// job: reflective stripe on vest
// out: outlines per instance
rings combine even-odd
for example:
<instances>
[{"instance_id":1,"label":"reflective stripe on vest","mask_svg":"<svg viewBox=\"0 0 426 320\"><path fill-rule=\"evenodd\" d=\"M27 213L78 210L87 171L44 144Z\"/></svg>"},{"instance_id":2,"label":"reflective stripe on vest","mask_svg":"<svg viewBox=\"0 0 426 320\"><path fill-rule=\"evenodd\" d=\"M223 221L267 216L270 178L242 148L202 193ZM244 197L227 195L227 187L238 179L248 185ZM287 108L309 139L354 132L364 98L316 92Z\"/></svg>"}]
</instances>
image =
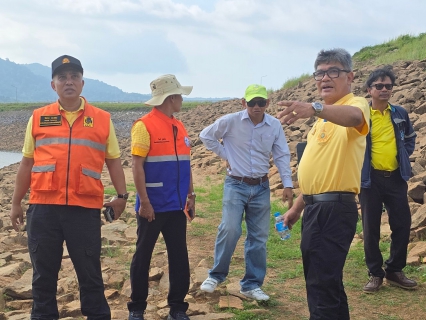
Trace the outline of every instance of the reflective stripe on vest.
<instances>
[{"instance_id":1,"label":"reflective stripe on vest","mask_svg":"<svg viewBox=\"0 0 426 320\"><path fill-rule=\"evenodd\" d=\"M176 161L176 159L179 161L185 161L183 160L189 161L190 159L190 155L178 155L176 158L176 155L171 155L173 156L151 156L153 157L147 156L145 162L161 162L172 161Z\"/></svg>"},{"instance_id":2,"label":"reflective stripe on vest","mask_svg":"<svg viewBox=\"0 0 426 320\"><path fill-rule=\"evenodd\" d=\"M55 171L56 166L54 165L43 165L39 166L33 166L31 171L34 172L51 172Z\"/></svg>"},{"instance_id":3,"label":"reflective stripe on vest","mask_svg":"<svg viewBox=\"0 0 426 320\"><path fill-rule=\"evenodd\" d=\"M66 138L55 137L51 138L46 138L38 140L36 142L35 146L36 148L42 146L60 144L68 144L84 146L90 147L104 152L106 149L106 145L104 144L97 143L93 141L85 139L72 139Z\"/></svg>"}]
</instances>

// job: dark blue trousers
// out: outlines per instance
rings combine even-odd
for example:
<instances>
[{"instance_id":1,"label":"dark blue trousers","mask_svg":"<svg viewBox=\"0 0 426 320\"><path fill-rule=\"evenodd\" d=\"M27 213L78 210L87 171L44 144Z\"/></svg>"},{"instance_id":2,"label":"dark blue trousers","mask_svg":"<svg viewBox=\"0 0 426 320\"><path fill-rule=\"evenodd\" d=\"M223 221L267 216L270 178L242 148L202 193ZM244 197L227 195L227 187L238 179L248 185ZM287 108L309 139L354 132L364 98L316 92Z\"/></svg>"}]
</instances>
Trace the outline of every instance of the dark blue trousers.
<instances>
[{"instance_id":1,"label":"dark blue trousers","mask_svg":"<svg viewBox=\"0 0 426 320\"><path fill-rule=\"evenodd\" d=\"M385 261L385 270L388 272L400 272L406 266L407 248L409 241L411 222L411 215L407 197L407 182L401 176L398 169L389 177L385 177L381 172L371 171L371 188L361 188L360 200L362 215L364 243L365 256L366 262L370 275L383 278L385 275L383 268L383 257L379 247L381 221L383 204L385 205L388 215L391 232L391 242L389 259Z\"/></svg>"},{"instance_id":2,"label":"dark blue trousers","mask_svg":"<svg viewBox=\"0 0 426 320\"><path fill-rule=\"evenodd\" d=\"M33 298L33 305L31 315L31 320L59 319L56 296L58 276L61 265L64 240L66 243L68 251L76 272L80 289L81 312L90 320L111 320L110 310L104 294L104 286L102 277L100 260L101 244L101 226L99 209L90 209L77 206L53 205L37 205L30 205L26 214L29 252L33 268L32 292Z\"/></svg>"},{"instance_id":3,"label":"dark blue trousers","mask_svg":"<svg viewBox=\"0 0 426 320\"><path fill-rule=\"evenodd\" d=\"M187 220L183 211L174 211L172 212L155 213L155 220L150 222L146 219L136 215L138 223L136 249L132 261L130 269L131 288L132 288L131 300L128 304L128 311L145 311L147 304L146 300L148 296L149 280L149 270L153 251L160 232L162 233L167 249L168 256L169 276L170 285L168 296L168 304L170 307L170 313L173 314L178 311L182 311L186 312L188 308L188 303L183 301L189 289L190 273L186 239L186 234Z\"/></svg>"},{"instance_id":4,"label":"dark blue trousers","mask_svg":"<svg viewBox=\"0 0 426 320\"><path fill-rule=\"evenodd\" d=\"M310 205L306 205L302 220L302 234L301 247L306 285L308 305L311 319L343 320L350 319L347 298L343 284L343 269L348 252L355 233L358 216L356 202L318 202Z\"/></svg>"}]
</instances>

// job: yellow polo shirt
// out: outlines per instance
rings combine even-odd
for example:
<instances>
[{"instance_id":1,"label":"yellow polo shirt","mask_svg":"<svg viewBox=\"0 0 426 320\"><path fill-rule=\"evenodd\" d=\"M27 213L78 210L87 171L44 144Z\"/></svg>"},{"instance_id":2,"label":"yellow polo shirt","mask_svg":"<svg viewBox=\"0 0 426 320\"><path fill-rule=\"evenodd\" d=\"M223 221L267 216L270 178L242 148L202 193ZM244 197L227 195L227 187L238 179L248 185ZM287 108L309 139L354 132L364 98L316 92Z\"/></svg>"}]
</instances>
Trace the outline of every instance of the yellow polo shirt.
<instances>
[{"instance_id":1,"label":"yellow polo shirt","mask_svg":"<svg viewBox=\"0 0 426 320\"><path fill-rule=\"evenodd\" d=\"M107 138L106 157L108 159L115 159L120 157L120 151L118 142L113 124L110 119L110 131L108 139ZM35 147L35 140L32 135L32 115L27 124L26 132L25 137L24 143L22 151L24 157L29 158L33 158L34 151ZM80 112L80 111L84 110L84 99L80 98L81 100L81 104L78 110L71 112L67 111L60 105L60 111L63 112L65 117L71 126L77 118Z\"/></svg>"},{"instance_id":2,"label":"yellow polo shirt","mask_svg":"<svg viewBox=\"0 0 426 320\"><path fill-rule=\"evenodd\" d=\"M145 124L141 121L137 121L133 126L131 130L131 153L132 155L136 155L142 157L146 157L149 151L150 147L150 135L146 128Z\"/></svg>"},{"instance_id":3,"label":"yellow polo shirt","mask_svg":"<svg viewBox=\"0 0 426 320\"><path fill-rule=\"evenodd\" d=\"M344 127L319 118L310 131L308 135L306 147L299 165L298 174L299 185L302 193L308 195L335 191L342 192L352 192L358 194L360 190L361 171L363 163L366 143L366 136L369 130L370 112L368 103L366 99L361 97L356 97L351 93L338 100L334 105L350 105L361 109L365 120L363 128L360 133L355 127Z\"/></svg>"},{"instance_id":4,"label":"yellow polo shirt","mask_svg":"<svg viewBox=\"0 0 426 320\"><path fill-rule=\"evenodd\" d=\"M381 114L381 112L370 107L370 112L372 125L371 130L371 139L372 143L371 152L371 164L373 168L380 170L393 171L398 168L397 153L397 148L394 129L391 118L391 111L389 103L387 107Z\"/></svg>"}]
</instances>

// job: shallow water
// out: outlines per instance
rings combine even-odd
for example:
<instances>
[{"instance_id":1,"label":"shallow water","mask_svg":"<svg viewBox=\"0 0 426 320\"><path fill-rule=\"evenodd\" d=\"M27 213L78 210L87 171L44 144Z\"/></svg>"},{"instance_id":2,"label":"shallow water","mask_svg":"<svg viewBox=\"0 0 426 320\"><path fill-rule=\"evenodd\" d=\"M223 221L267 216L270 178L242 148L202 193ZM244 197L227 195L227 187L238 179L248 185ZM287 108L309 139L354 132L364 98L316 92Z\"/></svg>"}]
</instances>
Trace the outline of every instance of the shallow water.
<instances>
[{"instance_id":1,"label":"shallow water","mask_svg":"<svg viewBox=\"0 0 426 320\"><path fill-rule=\"evenodd\" d=\"M0 151L0 168L2 168L11 164L16 163L21 161L22 157L22 153L14 152L8 152Z\"/></svg>"}]
</instances>

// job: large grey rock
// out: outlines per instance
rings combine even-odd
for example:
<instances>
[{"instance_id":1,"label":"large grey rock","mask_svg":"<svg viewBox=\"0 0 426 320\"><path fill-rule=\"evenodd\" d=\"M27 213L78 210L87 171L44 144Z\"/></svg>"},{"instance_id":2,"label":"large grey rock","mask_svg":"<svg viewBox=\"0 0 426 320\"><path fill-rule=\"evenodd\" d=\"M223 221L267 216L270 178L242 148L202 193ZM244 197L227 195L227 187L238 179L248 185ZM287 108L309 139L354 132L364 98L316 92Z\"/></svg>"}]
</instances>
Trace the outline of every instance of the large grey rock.
<instances>
[{"instance_id":1,"label":"large grey rock","mask_svg":"<svg viewBox=\"0 0 426 320\"><path fill-rule=\"evenodd\" d=\"M5 288L5 294L6 294L11 297L19 299L28 299L32 298L32 277L33 271L34 270L30 269L23 274L21 278L15 281L9 285Z\"/></svg>"},{"instance_id":2,"label":"large grey rock","mask_svg":"<svg viewBox=\"0 0 426 320\"><path fill-rule=\"evenodd\" d=\"M425 192L426 188L425 184L422 182L417 182L413 183L409 183L408 188L408 194L413 200L418 201L423 201L423 196Z\"/></svg>"},{"instance_id":3,"label":"large grey rock","mask_svg":"<svg viewBox=\"0 0 426 320\"><path fill-rule=\"evenodd\" d=\"M412 216L411 230L412 229L413 229L421 227L426 225L426 205L422 205Z\"/></svg>"}]
</instances>

